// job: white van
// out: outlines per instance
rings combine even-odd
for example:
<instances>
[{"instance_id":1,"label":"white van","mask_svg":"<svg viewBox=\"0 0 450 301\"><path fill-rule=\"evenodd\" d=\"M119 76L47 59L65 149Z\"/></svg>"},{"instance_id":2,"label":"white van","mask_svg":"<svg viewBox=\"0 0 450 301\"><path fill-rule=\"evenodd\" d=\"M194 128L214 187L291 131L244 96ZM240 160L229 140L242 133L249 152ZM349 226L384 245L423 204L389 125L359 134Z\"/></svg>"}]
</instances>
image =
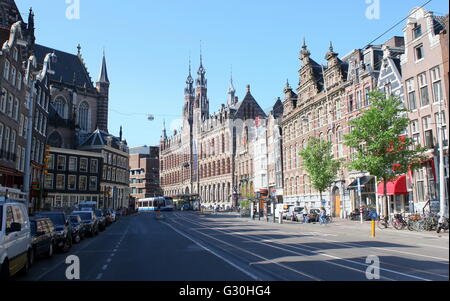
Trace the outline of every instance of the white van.
<instances>
[{"instance_id":1,"label":"white van","mask_svg":"<svg viewBox=\"0 0 450 301\"><path fill-rule=\"evenodd\" d=\"M26 274L30 266L30 263L34 255L31 246L31 238L30 223L26 206L22 203L0 196L0 277L6 279L20 272Z\"/></svg>"}]
</instances>

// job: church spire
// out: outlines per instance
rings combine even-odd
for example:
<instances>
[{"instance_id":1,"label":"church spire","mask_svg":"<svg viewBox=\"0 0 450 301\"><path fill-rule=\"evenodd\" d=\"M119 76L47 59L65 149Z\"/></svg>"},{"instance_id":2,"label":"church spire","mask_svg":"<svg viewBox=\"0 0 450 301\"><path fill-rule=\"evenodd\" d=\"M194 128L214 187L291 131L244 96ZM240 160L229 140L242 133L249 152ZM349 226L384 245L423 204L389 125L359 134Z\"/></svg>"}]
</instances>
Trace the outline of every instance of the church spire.
<instances>
[{"instance_id":1,"label":"church spire","mask_svg":"<svg viewBox=\"0 0 450 301\"><path fill-rule=\"evenodd\" d=\"M236 91L233 83L233 79L232 66L231 68L230 85L230 86L228 90L228 100L227 104L230 106L232 106L235 102L235 93Z\"/></svg>"},{"instance_id":2,"label":"church spire","mask_svg":"<svg viewBox=\"0 0 450 301\"><path fill-rule=\"evenodd\" d=\"M197 73L198 75L198 77L196 83L197 87L201 87L206 88L207 84L206 75L205 77L206 72L205 68L203 66L203 59L201 45L200 46L200 66Z\"/></svg>"},{"instance_id":3,"label":"church spire","mask_svg":"<svg viewBox=\"0 0 450 301\"><path fill-rule=\"evenodd\" d=\"M105 51L103 51L103 57L102 64L98 81L100 83L105 83L109 84L110 83L108 78L106 62L105 53Z\"/></svg>"},{"instance_id":4,"label":"church spire","mask_svg":"<svg viewBox=\"0 0 450 301\"><path fill-rule=\"evenodd\" d=\"M194 89L193 85L194 81L192 77L191 70L191 61L189 57L189 74L186 81L185 96L194 96Z\"/></svg>"}]
</instances>

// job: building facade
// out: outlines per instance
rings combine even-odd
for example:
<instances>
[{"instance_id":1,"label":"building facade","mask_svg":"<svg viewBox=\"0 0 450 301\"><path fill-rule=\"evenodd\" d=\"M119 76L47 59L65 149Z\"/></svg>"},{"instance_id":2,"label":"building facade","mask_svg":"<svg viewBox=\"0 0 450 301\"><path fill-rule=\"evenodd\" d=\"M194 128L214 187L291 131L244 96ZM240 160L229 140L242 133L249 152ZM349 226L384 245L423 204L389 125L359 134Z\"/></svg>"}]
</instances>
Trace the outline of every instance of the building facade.
<instances>
[{"instance_id":1,"label":"building facade","mask_svg":"<svg viewBox=\"0 0 450 301\"><path fill-rule=\"evenodd\" d=\"M445 72L446 64L448 68L448 37L445 41L445 28L448 24L448 18L436 16L431 12L423 8L414 8L411 13L403 30L406 44L405 53L401 58L401 66L407 104L410 111L409 116L411 123L408 133L416 143L426 147L428 150L426 154L428 158L420 169L415 171L409 184L414 203L414 210L421 210L428 202L439 211L439 187L448 188L448 130L447 123L449 119L448 104L449 89L448 84L448 69ZM441 149L438 139L438 131L442 121L445 159L445 178L442 186L439 182L439 153ZM448 189L445 196L448 204ZM443 61L446 57L447 62Z\"/></svg>"},{"instance_id":2,"label":"building facade","mask_svg":"<svg viewBox=\"0 0 450 301\"><path fill-rule=\"evenodd\" d=\"M180 131L175 131L172 137L167 137L166 128L163 132L160 145L161 153L160 157L161 185L164 195L176 198L194 196L200 199L203 206L231 206L236 205L241 193L238 187L243 179L239 172L238 148L247 142L242 137L254 127L256 116L265 118L265 114L251 94L249 85L247 89L247 93L241 102L235 95L235 90L232 79L228 94L228 101L222 105L219 111L213 114L209 114L209 100L207 94L207 84L206 73L201 57L195 85L190 70L186 83L183 113L183 125Z\"/></svg>"},{"instance_id":3,"label":"building facade","mask_svg":"<svg viewBox=\"0 0 450 301\"><path fill-rule=\"evenodd\" d=\"M163 194L160 187L159 162L159 147L145 146L141 147L130 148L130 158L129 162L130 166L130 188L131 196L137 201L145 198L162 196Z\"/></svg>"}]
</instances>

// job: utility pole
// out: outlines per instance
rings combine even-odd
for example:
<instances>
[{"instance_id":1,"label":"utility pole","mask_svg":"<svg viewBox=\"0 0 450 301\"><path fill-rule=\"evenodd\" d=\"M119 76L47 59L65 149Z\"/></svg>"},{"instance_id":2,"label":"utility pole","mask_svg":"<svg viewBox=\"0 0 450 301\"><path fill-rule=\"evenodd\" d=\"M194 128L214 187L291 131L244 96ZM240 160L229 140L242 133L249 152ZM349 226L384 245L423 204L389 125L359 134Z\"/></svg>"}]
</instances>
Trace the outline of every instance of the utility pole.
<instances>
[{"instance_id":1,"label":"utility pole","mask_svg":"<svg viewBox=\"0 0 450 301\"><path fill-rule=\"evenodd\" d=\"M444 133L443 128L443 117L444 112L442 110L442 99L439 104L439 111L438 115L439 117L438 132L439 148L440 146L439 155L439 174L440 206L440 217L448 217L446 202L446 193L445 195L446 189L445 181L444 150L444 144L443 137Z\"/></svg>"}]
</instances>

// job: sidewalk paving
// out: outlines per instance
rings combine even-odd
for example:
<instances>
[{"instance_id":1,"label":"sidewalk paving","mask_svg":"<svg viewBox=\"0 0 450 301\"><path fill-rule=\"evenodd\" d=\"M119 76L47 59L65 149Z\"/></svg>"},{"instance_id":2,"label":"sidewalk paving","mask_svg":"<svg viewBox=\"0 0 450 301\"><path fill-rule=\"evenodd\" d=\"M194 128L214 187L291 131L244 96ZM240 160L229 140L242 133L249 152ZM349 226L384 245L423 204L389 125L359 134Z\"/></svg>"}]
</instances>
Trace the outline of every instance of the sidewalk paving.
<instances>
[{"instance_id":1,"label":"sidewalk paving","mask_svg":"<svg viewBox=\"0 0 450 301\"><path fill-rule=\"evenodd\" d=\"M204 216L229 217L233 217L243 221L245 221L256 224L275 225L275 224L280 226L280 230L285 229L298 229L299 226L305 227L309 230L313 230L317 227L321 227L320 223L303 224L301 223L283 220L283 224L278 224L278 218L276 223L273 222L273 216L269 216L269 222L263 218L260 219L256 218L253 220L249 217L241 217L239 213L233 212L229 213L218 212L215 214ZM367 231L367 233L371 233L372 221L366 221L362 224L358 221L352 221L345 219L335 218L331 224L327 225L328 229L332 230L345 229L359 231ZM442 232L439 234L434 231L426 231L420 232L405 230L397 230L391 227L386 229L379 229L376 225L376 233L387 233L411 236L427 236L437 238L449 239L449 232ZM319 230L325 228L316 228Z\"/></svg>"}]
</instances>

